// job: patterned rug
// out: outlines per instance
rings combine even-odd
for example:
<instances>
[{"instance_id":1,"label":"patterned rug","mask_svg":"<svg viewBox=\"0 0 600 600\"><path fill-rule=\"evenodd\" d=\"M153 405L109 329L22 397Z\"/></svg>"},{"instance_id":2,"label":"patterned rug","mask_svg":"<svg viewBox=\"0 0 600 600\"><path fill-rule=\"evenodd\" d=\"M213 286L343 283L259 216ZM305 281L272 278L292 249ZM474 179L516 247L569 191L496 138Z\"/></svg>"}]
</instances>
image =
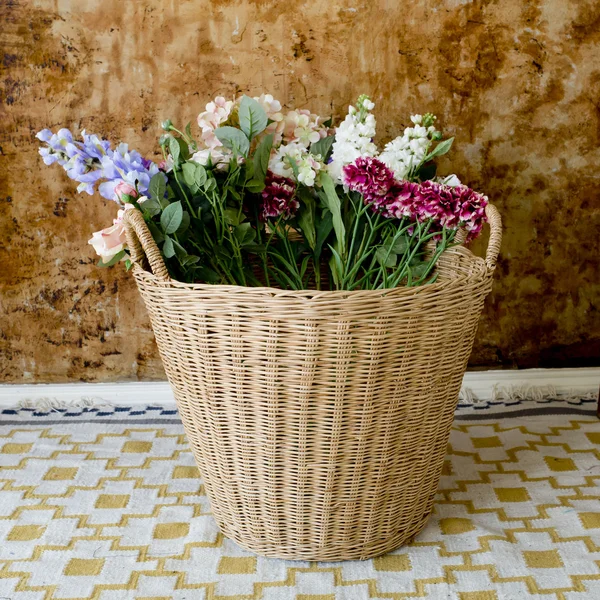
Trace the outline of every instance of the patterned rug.
<instances>
[{"instance_id":1,"label":"patterned rug","mask_svg":"<svg viewBox=\"0 0 600 600\"><path fill-rule=\"evenodd\" d=\"M51 412L32 408L0 411L0 599L21 600L72 598L104 600L132 599L217 600L349 600L423 598L441 600L600 600L600 421L596 418L594 400L498 402L459 407L433 515L424 531L408 546L380 558L362 562L328 563L294 562L262 558L245 551L220 534L214 522L175 408L166 406L69 408Z\"/></svg>"}]
</instances>

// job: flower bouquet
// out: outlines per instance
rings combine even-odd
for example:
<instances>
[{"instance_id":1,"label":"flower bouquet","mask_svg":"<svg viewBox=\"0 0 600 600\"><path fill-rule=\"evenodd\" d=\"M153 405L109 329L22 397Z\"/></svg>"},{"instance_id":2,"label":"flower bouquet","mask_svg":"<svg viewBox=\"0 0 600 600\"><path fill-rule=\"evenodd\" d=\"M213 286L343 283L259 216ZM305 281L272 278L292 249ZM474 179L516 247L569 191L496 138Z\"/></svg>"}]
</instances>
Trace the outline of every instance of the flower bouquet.
<instances>
[{"instance_id":1,"label":"flower bouquet","mask_svg":"<svg viewBox=\"0 0 600 600\"><path fill-rule=\"evenodd\" d=\"M234 100L216 97L197 118L199 129L195 136L190 123L178 130L169 119L162 124L165 133L159 138L162 160L154 163L122 143L113 148L110 142L82 131L82 141L76 141L69 130L41 131L36 135L46 145L39 150L46 164L59 163L71 178L79 182L78 190L93 194L97 186L102 196L120 205L112 226L94 234L90 242L101 257L100 266L109 266L123 260L128 269L131 265L125 234L124 213L129 210L140 210L173 279L184 282L276 287L284 289L366 290L418 285L435 282L437 260L449 246L478 235L485 219L486 197L461 184L456 176L437 177L435 159L449 151L454 139L444 139L433 114L411 116L412 126L379 150L374 141L376 126L373 101L363 94L338 126L306 109L284 111L271 94L253 98L244 95Z\"/></svg>"},{"instance_id":2,"label":"flower bouquet","mask_svg":"<svg viewBox=\"0 0 600 600\"><path fill-rule=\"evenodd\" d=\"M269 95L213 100L199 116L196 137L190 124L178 130L169 119L163 123L160 162L149 161L123 143L114 149L109 142L84 132L77 142L68 130L39 132L45 163L59 162L83 192L99 192L120 206L114 224L89 240L107 266L122 260L131 268L146 306L162 358L215 517L223 533L254 552L287 559L330 560L369 558L397 547L422 529L432 508L460 386L485 297L489 293L501 237L500 217L484 196L461 184L455 175L437 177L435 159L451 149L431 114L411 116L412 125L379 151L375 143L374 103L362 95L338 127L305 109L286 111ZM460 243L478 235L486 218L492 230L485 260L475 256Z\"/></svg>"}]
</instances>

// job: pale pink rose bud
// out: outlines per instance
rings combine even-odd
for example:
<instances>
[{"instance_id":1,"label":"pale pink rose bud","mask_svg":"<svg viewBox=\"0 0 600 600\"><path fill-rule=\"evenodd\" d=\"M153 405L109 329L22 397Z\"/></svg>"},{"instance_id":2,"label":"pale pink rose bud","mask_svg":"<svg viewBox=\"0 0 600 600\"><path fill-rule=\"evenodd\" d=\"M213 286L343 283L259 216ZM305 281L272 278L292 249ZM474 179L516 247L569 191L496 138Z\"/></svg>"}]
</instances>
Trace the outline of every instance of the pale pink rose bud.
<instances>
[{"instance_id":1,"label":"pale pink rose bud","mask_svg":"<svg viewBox=\"0 0 600 600\"><path fill-rule=\"evenodd\" d=\"M138 195L138 194L134 186L124 181L122 181L114 187L114 191L117 198L122 201L122 195L128 195L135 199Z\"/></svg>"},{"instance_id":2,"label":"pale pink rose bud","mask_svg":"<svg viewBox=\"0 0 600 600\"><path fill-rule=\"evenodd\" d=\"M94 233L92 238L87 242L93 246L96 252L102 259L104 263L108 262L111 258L123 250L126 243L125 228L123 222L123 217L125 212L130 209L134 209L133 204L126 204L124 208L118 211L117 217L113 222L113 226Z\"/></svg>"}]
</instances>

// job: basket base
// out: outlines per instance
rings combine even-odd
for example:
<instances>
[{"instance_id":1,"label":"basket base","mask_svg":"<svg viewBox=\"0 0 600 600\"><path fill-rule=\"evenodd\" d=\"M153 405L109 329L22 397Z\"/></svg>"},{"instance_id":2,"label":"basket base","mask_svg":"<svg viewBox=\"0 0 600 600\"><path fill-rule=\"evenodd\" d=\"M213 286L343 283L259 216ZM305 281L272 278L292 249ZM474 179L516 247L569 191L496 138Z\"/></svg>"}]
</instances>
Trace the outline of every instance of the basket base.
<instances>
[{"instance_id":1,"label":"basket base","mask_svg":"<svg viewBox=\"0 0 600 600\"><path fill-rule=\"evenodd\" d=\"M246 536L240 536L225 525L217 522L222 533L241 547L256 554L270 558L301 561L335 562L351 560L366 560L383 555L411 542L415 536L419 534L425 526L431 515L431 508L420 520L414 523L411 527L397 533L393 537L375 541L359 547L354 547L350 545L321 547L313 546L276 546L264 540L250 538Z\"/></svg>"}]
</instances>

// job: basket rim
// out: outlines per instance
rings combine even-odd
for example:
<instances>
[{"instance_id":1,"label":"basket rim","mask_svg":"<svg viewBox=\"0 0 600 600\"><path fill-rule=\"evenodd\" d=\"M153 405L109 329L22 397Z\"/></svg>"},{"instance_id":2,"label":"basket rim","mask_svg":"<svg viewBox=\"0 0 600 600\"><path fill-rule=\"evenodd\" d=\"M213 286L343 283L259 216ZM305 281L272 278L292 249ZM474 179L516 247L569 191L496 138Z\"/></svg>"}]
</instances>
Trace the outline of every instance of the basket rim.
<instances>
[{"instance_id":1,"label":"basket rim","mask_svg":"<svg viewBox=\"0 0 600 600\"><path fill-rule=\"evenodd\" d=\"M493 277L493 272L487 267L484 259L473 254L469 249L461 245L447 250L449 254L458 253L472 262L475 269L469 273L463 273L455 270L455 276L429 284L410 287L398 286L400 287L369 290L317 290L313 289L295 290L287 290L265 286L242 286L226 284L187 283L171 279L166 281L144 269L137 263L133 263L132 272L136 280L142 279L146 283L162 289L176 289L194 292L204 292L210 295L217 295L225 293L241 296L248 296L285 297L310 300L312 299L331 300L343 299L348 297L357 298L373 299L391 296L412 296L416 294L433 294L438 293L448 288L461 287L468 283L479 285L486 283Z\"/></svg>"}]
</instances>

